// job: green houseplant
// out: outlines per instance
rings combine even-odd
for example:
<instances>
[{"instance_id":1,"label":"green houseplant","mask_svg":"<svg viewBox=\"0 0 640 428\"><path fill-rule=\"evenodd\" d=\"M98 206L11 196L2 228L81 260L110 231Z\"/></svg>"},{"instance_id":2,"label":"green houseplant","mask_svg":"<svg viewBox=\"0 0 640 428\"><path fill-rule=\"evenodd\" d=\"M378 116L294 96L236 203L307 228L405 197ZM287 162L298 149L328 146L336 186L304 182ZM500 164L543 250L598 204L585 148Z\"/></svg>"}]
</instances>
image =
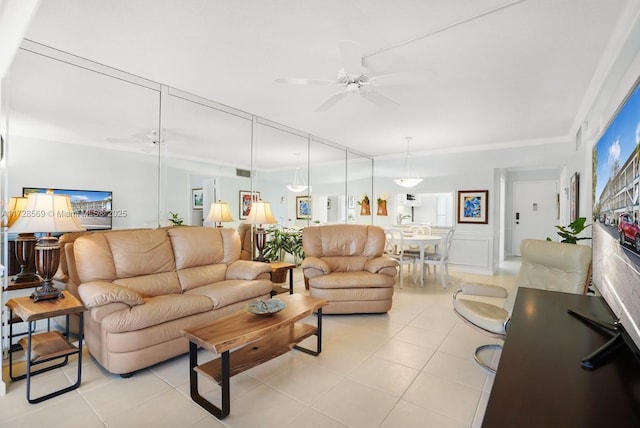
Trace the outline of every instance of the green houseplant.
<instances>
[{"instance_id":1,"label":"green houseplant","mask_svg":"<svg viewBox=\"0 0 640 428\"><path fill-rule=\"evenodd\" d=\"M294 258L296 266L298 265L304 257L304 253L302 243L302 230L296 228L278 227L274 227L267 230L267 240L265 244L264 251L265 257L272 261L283 261L286 254L291 254Z\"/></svg>"},{"instance_id":2,"label":"green houseplant","mask_svg":"<svg viewBox=\"0 0 640 428\"><path fill-rule=\"evenodd\" d=\"M591 237L581 237L579 236L586 228L592 226L586 224L586 217L579 217L567 226L555 226L558 231L558 235L563 239L559 242L566 243L577 244L577 241L582 240L591 239ZM552 239L547 236L547 241L552 241Z\"/></svg>"},{"instance_id":3,"label":"green houseplant","mask_svg":"<svg viewBox=\"0 0 640 428\"><path fill-rule=\"evenodd\" d=\"M179 217L179 213L176 212L176 213L169 211L171 218L167 219L172 223L173 226L182 226L183 224L183 219Z\"/></svg>"}]
</instances>

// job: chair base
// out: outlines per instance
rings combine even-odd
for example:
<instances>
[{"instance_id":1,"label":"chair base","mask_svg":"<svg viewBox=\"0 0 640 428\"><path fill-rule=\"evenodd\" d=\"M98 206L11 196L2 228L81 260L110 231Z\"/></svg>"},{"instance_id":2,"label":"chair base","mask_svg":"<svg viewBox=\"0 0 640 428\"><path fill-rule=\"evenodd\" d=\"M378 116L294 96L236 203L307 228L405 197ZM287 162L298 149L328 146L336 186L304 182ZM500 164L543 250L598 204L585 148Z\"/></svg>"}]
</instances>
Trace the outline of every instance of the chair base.
<instances>
[{"instance_id":1,"label":"chair base","mask_svg":"<svg viewBox=\"0 0 640 428\"><path fill-rule=\"evenodd\" d=\"M473 355L476 362L485 369L494 374L496 373L496 369L491 367L490 365L486 363L479 357L479 353L485 350L492 349L502 349L502 344L487 344L479 347L474 351Z\"/></svg>"}]
</instances>

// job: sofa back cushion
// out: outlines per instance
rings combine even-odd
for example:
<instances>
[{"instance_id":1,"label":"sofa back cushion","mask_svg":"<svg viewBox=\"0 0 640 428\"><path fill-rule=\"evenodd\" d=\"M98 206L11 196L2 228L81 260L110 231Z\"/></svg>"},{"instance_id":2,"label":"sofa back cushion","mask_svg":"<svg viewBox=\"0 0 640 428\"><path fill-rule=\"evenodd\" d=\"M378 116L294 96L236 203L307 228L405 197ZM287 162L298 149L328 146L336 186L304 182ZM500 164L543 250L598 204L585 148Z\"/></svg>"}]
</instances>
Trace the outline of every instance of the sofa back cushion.
<instances>
[{"instance_id":1,"label":"sofa back cushion","mask_svg":"<svg viewBox=\"0 0 640 428\"><path fill-rule=\"evenodd\" d=\"M96 281L114 282L135 290L144 296L153 296L177 293L182 291L178 280L171 242L165 229L154 230L117 231L83 235L76 239L74 243L74 252L77 274L81 283Z\"/></svg>"},{"instance_id":2,"label":"sofa back cushion","mask_svg":"<svg viewBox=\"0 0 640 428\"><path fill-rule=\"evenodd\" d=\"M332 225L307 227L303 229L303 247L306 256L310 256L322 258L329 257L348 257L357 256L367 258L365 259L382 256L385 243L385 237L384 230L378 226L362 225L342 225Z\"/></svg>"},{"instance_id":3,"label":"sofa back cushion","mask_svg":"<svg viewBox=\"0 0 640 428\"><path fill-rule=\"evenodd\" d=\"M167 230L172 243L178 276L181 286L184 291L226 279L227 265L239 259L241 247L239 233L234 229L229 228L189 227L174 227Z\"/></svg>"},{"instance_id":4,"label":"sofa back cushion","mask_svg":"<svg viewBox=\"0 0 640 428\"><path fill-rule=\"evenodd\" d=\"M180 270L182 269L220 263L227 265L239 259L240 253L240 239L236 229L226 228L194 227L173 227L167 229L171 242L175 259L176 269Z\"/></svg>"}]
</instances>

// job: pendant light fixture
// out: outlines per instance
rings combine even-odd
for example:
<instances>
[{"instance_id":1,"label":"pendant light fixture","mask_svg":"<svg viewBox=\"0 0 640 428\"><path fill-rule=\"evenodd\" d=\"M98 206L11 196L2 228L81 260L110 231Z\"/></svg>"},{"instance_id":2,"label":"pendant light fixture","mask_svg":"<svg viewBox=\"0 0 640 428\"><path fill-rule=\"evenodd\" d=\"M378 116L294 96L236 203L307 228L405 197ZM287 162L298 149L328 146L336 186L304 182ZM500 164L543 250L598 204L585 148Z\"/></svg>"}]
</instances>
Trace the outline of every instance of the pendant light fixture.
<instances>
[{"instance_id":1,"label":"pendant light fixture","mask_svg":"<svg viewBox=\"0 0 640 428\"><path fill-rule=\"evenodd\" d=\"M422 182L422 178L419 178L413 171L410 164L410 145L411 137L407 137L405 138L407 145L407 151L405 159L404 168L402 177L394 180L395 183L403 187L409 188L413 187Z\"/></svg>"},{"instance_id":2,"label":"pendant light fixture","mask_svg":"<svg viewBox=\"0 0 640 428\"><path fill-rule=\"evenodd\" d=\"M296 167L292 184L287 185L287 189L295 193L299 193L304 191L308 189L308 186L304 182L303 178L300 175L299 159L300 155L299 153L295 153L297 159L296 163Z\"/></svg>"}]
</instances>

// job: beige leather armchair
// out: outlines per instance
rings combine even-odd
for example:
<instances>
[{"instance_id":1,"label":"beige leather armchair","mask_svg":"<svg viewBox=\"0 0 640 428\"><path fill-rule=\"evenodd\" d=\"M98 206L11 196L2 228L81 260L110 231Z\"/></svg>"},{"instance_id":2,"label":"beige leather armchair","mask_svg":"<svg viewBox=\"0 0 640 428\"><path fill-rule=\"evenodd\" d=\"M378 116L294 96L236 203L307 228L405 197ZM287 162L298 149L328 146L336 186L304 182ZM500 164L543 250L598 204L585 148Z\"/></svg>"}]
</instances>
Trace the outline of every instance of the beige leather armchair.
<instances>
[{"instance_id":1,"label":"beige leather armchair","mask_svg":"<svg viewBox=\"0 0 640 428\"><path fill-rule=\"evenodd\" d=\"M302 239L305 257L301 265L310 295L328 300L330 304L323 308L323 313L330 314L363 313L383 313L388 311L391 307L398 262L390 257L383 255L385 244L385 231L377 226L340 224L342 225L311 226L303 229Z\"/></svg>"},{"instance_id":2,"label":"beige leather armchair","mask_svg":"<svg viewBox=\"0 0 640 428\"><path fill-rule=\"evenodd\" d=\"M521 267L512 292L498 286L476 283L462 283L453 296L453 308L455 313L470 326L494 338L503 339L507 336L508 324L518 288L525 287L579 294L585 294L590 279L591 267L591 248L587 246L531 239L521 242ZM484 368L495 373L495 369L481 359L479 355L484 349L501 348L501 344L491 344L478 347L474 352L474 358ZM504 299L504 305L498 306L484 301L474 300L472 296L481 296L480 299L495 298Z\"/></svg>"},{"instance_id":3,"label":"beige leather armchair","mask_svg":"<svg viewBox=\"0 0 640 428\"><path fill-rule=\"evenodd\" d=\"M252 225L247 223L241 223L238 227L238 231L241 241L241 249L240 260L252 260L253 253L252 248L253 240L251 235L252 231Z\"/></svg>"}]
</instances>

